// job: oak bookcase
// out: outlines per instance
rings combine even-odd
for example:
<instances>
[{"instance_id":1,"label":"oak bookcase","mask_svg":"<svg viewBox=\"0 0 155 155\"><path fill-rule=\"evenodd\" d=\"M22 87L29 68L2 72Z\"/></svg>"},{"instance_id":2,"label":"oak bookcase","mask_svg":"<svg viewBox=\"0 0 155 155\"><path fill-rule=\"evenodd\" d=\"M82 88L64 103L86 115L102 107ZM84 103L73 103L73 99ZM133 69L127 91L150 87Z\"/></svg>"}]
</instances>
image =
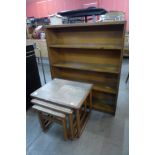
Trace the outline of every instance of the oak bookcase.
<instances>
[{"instance_id":1,"label":"oak bookcase","mask_svg":"<svg viewBox=\"0 0 155 155\"><path fill-rule=\"evenodd\" d=\"M124 42L125 28L125 21L115 21L113 22L92 23L78 24L56 25L50 26L46 26L46 36L51 72L52 78L59 78L71 80L75 81L86 82L94 84L93 89L93 108L97 110L109 113L115 115L119 86L121 67L122 63Z\"/></svg>"}]
</instances>

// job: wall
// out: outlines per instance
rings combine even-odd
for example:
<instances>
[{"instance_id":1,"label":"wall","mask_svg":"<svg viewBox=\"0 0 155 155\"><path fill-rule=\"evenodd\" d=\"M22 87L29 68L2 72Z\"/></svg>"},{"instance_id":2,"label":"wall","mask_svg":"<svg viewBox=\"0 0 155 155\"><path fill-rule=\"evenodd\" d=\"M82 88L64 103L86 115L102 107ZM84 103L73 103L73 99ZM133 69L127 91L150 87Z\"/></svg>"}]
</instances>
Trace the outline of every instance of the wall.
<instances>
[{"instance_id":1,"label":"wall","mask_svg":"<svg viewBox=\"0 0 155 155\"><path fill-rule=\"evenodd\" d=\"M46 17L51 14L61 11L71 10L76 9L80 9L81 7L81 0L27 0L26 9L26 15L27 17L31 17L33 16L37 18Z\"/></svg>"},{"instance_id":2,"label":"wall","mask_svg":"<svg viewBox=\"0 0 155 155\"><path fill-rule=\"evenodd\" d=\"M125 12L125 17L127 21L127 26L126 28L128 32L129 28L129 7L128 9L129 4L129 0L25 0L27 1L26 6L26 16L29 17L33 16L38 18L42 17L46 17L51 14L55 13L59 11L73 10L74 9L86 8L86 6L94 6L106 9L108 11L112 10L115 11L121 11ZM96 4L93 4L94 3ZM88 5L89 4L91 5Z\"/></svg>"},{"instance_id":3,"label":"wall","mask_svg":"<svg viewBox=\"0 0 155 155\"><path fill-rule=\"evenodd\" d=\"M92 6L99 7L99 5L98 0L81 0L81 4L82 8L86 8Z\"/></svg>"}]
</instances>

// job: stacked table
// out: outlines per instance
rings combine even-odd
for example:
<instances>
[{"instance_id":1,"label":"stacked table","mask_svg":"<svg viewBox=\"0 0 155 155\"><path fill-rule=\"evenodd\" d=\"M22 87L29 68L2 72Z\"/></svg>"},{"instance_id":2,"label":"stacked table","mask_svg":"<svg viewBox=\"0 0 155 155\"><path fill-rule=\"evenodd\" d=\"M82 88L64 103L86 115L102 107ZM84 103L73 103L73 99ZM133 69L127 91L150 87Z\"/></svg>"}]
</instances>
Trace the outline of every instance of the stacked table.
<instances>
[{"instance_id":1,"label":"stacked table","mask_svg":"<svg viewBox=\"0 0 155 155\"><path fill-rule=\"evenodd\" d=\"M78 82L60 79L55 78L51 81L31 94L32 99L33 97L32 103L35 104L34 110L35 109L40 112L39 113L39 118L41 119L42 115L46 115L47 121L44 116L44 118L47 123L48 121L48 124L52 123L54 118L56 118L56 120L62 120L64 129L67 131L67 137L64 139L70 138L72 139L76 137L80 137L81 134L85 126L92 108L92 84ZM68 123L70 127L66 130L66 126L64 122ZM65 136L66 132L64 132ZM64 118L62 117L65 116ZM39 121L42 122L41 120ZM43 128L42 124L41 125Z\"/></svg>"}]
</instances>

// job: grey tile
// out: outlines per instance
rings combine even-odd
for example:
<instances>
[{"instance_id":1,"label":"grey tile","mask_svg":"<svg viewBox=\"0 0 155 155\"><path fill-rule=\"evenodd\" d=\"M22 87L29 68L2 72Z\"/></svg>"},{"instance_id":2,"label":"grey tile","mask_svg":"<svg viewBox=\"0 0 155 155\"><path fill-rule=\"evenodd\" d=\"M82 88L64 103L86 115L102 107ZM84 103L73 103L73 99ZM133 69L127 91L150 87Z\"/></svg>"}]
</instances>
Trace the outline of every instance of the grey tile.
<instances>
[{"instance_id":1,"label":"grey tile","mask_svg":"<svg viewBox=\"0 0 155 155\"><path fill-rule=\"evenodd\" d=\"M125 122L124 133L123 147L123 155L129 155L129 123L128 118Z\"/></svg>"},{"instance_id":2,"label":"grey tile","mask_svg":"<svg viewBox=\"0 0 155 155\"><path fill-rule=\"evenodd\" d=\"M88 132L84 132L80 138L78 139L73 140L75 141L64 141L62 140L57 143L57 146L52 149L53 152L52 151L52 155L94 155L94 154L98 155L100 154L103 143L102 144L103 139L94 134ZM50 149L48 149L48 151L49 153L49 150L52 150ZM98 145L95 144L98 143ZM45 153L45 154L49 154L47 153Z\"/></svg>"},{"instance_id":3,"label":"grey tile","mask_svg":"<svg viewBox=\"0 0 155 155\"><path fill-rule=\"evenodd\" d=\"M29 110L28 111L26 117L26 147L28 148L33 142L40 134L42 131L40 127L39 121L37 116L36 112L35 112L31 109Z\"/></svg>"},{"instance_id":4,"label":"grey tile","mask_svg":"<svg viewBox=\"0 0 155 155\"><path fill-rule=\"evenodd\" d=\"M51 155L55 154L54 149L56 146L58 150L58 143L59 141L63 141L63 129L62 131L61 126L53 124L52 128L51 126L48 131L44 133L45 132L41 132L40 134L34 141L28 149L27 147L27 155Z\"/></svg>"},{"instance_id":5,"label":"grey tile","mask_svg":"<svg viewBox=\"0 0 155 155\"><path fill-rule=\"evenodd\" d=\"M93 133L98 134L101 132L103 132L106 128L105 124L104 127L105 128L101 128L101 126L100 128L101 124L105 123L105 119L109 118L113 118L113 116L111 116L111 115L100 112L93 110L88 121L86 125L86 130Z\"/></svg>"},{"instance_id":6,"label":"grey tile","mask_svg":"<svg viewBox=\"0 0 155 155\"><path fill-rule=\"evenodd\" d=\"M96 134L93 134L93 133L86 130L85 131L80 138L75 146L74 150L73 155L100 155L103 143L103 137L100 136Z\"/></svg>"},{"instance_id":7,"label":"grey tile","mask_svg":"<svg viewBox=\"0 0 155 155\"><path fill-rule=\"evenodd\" d=\"M108 139L105 139L103 143L102 148L100 155L122 155L122 145L117 144L112 142L113 141L109 141Z\"/></svg>"}]
</instances>

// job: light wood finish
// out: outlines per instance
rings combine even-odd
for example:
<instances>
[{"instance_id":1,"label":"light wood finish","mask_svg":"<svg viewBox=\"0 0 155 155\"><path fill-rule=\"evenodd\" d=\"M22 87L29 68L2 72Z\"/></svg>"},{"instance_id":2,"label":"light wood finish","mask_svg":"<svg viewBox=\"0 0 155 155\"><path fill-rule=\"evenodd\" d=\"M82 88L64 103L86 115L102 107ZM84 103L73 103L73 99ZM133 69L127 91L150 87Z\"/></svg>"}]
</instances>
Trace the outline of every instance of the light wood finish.
<instances>
[{"instance_id":1,"label":"light wood finish","mask_svg":"<svg viewBox=\"0 0 155 155\"><path fill-rule=\"evenodd\" d=\"M114 21L112 22L91 23L81 24L55 25L46 27L46 38L48 48L48 52L52 77L55 78L60 78L77 81L84 82L93 83L93 87L92 98L93 98L92 105L94 109L110 113L114 115L116 110L118 93L120 77L121 69L123 54L124 43L125 29L126 21Z\"/></svg>"},{"instance_id":2,"label":"light wood finish","mask_svg":"<svg viewBox=\"0 0 155 155\"><path fill-rule=\"evenodd\" d=\"M72 110L64 107L55 105L48 102L43 101L35 99L33 99L32 98L31 103L36 104L40 106L43 106L57 111L63 113L67 114L71 114L74 112Z\"/></svg>"},{"instance_id":3,"label":"light wood finish","mask_svg":"<svg viewBox=\"0 0 155 155\"><path fill-rule=\"evenodd\" d=\"M65 115L61 113L54 111L50 109L45 108L37 105L35 105L34 104L33 109L35 109L39 111L44 112L51 115L62 118L65 118Z\"/></svg>"},{"instance_id":4,"label":"light wood finish","mask_svg":"<svg viewBox=\"0 0 155 155\"><path fill-rule=\"evenodd\" d=\"M88 49L122 49L122 47L118 45L112 45L108 44L110 45L106 44L104 45L102 44L94 45L96 44L92 45L94 44L84 44L74 45L70 44L72 45L68 44L63 45L61 44L52 44L54 45L50 45L49 47L56 48L73 48Z\"/></svg>"},{"instance_id":5,"label":"light wood finish","mask_svg":"<svg viewBox=\"0 0 155 155\"><path fill-rule=\"evenodd\" d=\"M67 62L80 63L87 64L87 63L91 65L107 65L111 66L113 65L117 67L117 66L119 62L120 53L119 50L111 50L91 49L87 48L89 49L65 49L67 48L61 49L63 48L58 49L52 48L52 53L59 54L58 56L57 54L57 62L53 62L53 64L60 62Z\"/></svg>"},{"instance_id":6,"label":"light wood finish","mask_svg":"<svg viewBox=\"0 0 155 155\"><path fill-rule=\"evenodd\" d=\"M51 29L50 31L48 28L49 34L50 32L52 36L51 41L52 41L49 45L48 43L48 47L50 47L53 45L57 45L61 44L62 46L66 44L69 45L88 45L95 44L99 45L99 46L96 46L100 48L100 45L103 45L101 47L102 49L107 48L105 47L112 49L110 48L114 49L114 47L117 47L117 49L120 49L121 41L121 31L115 31L115 36L114 34L114 30L111 30L106 26L107 31L103 32L104 31L100 31L101 27L101 26L99 27L95 27L96 28L95 31L93 27L93 30L92 27L87 27L89 28L84 27L82 31L80 28L65 29L53 30ZM55 35L53 38L53 33L55 33ZM89 45L88 48L90 47ZM73 46L75 47L77 46Z\"/></svg>"},{"instance_id":7,"label":"light wood finish","mask_svg":"<svg viewBox=\"0 0 155 155\"><path fill-rule=\"evenodd\" d=\"M52 66L56 67L65 68L73 69L82 70L91 71L104 73L108 72L106 73L113 73L118 74L119 72L117 68L117 66L105 64L106 65L91 64L86 63L84 64L85 63L78 64L80 63L67 62L63 63L65 62L61 63L53 64Z\"/></svg>"},{"instance_id":8,"label":"light wood finish","mask_svg":"<svg viewBox=\"0 0 155 155\"><path fill-rule=\"evenodd\" d=\"M33 107L32 108L38 111L39 111L39 117L41 124L41 125L44 131L46 127L47 126L44 126L42 117L43 117L41 113L49 114L50 115L57 118L61 121L62 121L62 123L64 131L64 139L67 140L68 139L67 132L66 117L64 114L54 111L50 109L45 108L37 105L33 105Z\"/></svg>"},{"instance_id":9,"label":"light wood finish","mask_svg":"<svg viewBox=\"0 0 155 155\"><path fill-rule=\"evenodd\" d=\"M60 106L55 105L49 102L47 102L35 99L33 99L32 98L31 103L36 104L40 106L41 106L54 110L68 115L69 116L69 120L70 134L72 140L74 138L74 134L72 133L74 133L73 122L73 111L70 109Z\"/></svg>"}]
</instances>

